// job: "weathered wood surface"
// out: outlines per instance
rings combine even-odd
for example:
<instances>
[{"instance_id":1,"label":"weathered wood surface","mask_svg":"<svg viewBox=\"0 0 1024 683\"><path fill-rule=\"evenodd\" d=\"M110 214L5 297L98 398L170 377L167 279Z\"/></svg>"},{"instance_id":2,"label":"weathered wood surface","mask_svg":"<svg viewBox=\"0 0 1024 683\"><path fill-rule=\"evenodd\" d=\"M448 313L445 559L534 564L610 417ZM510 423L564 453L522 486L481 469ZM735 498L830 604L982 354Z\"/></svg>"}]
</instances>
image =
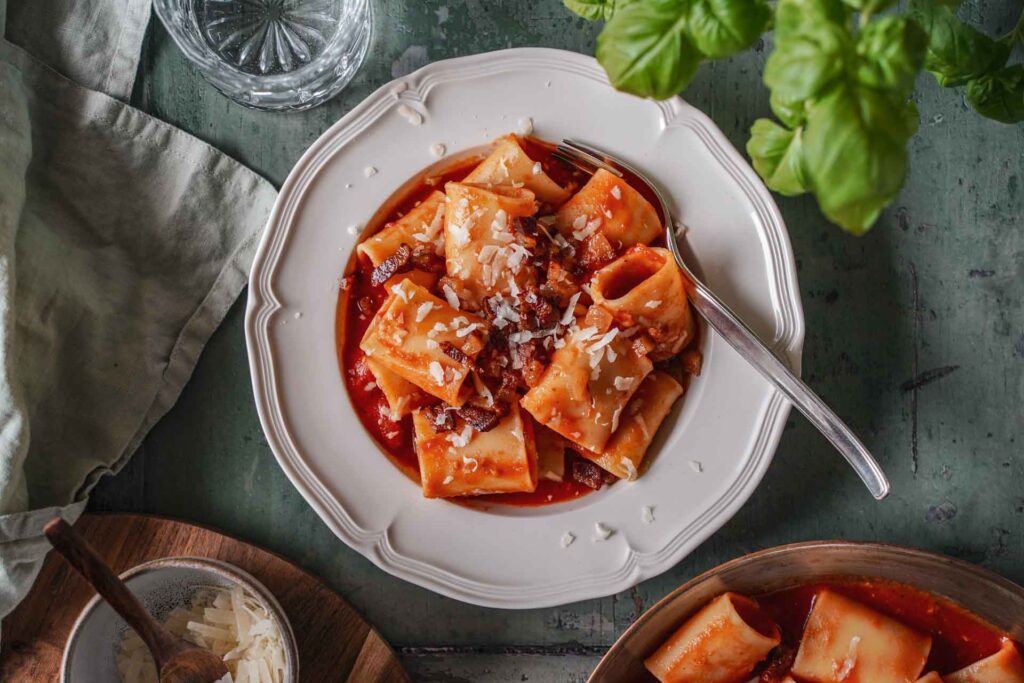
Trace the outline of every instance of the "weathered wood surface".
<instances>
[{"instance_id":1,"label":"weathered wood surface","mask_svg":"<svg viewBox=\"0 0 1024 683\"><path fill-rule=\"evenodd\" d=\"M244 303L237 304L210 344L177 407L161 422L127 469L97 489L92 508L157 512L210 524L287 556L341 592L401 651L410 670L423 681L527 680L560 682L583 680L599 654L645 607L697 572L748 551L785 542L831 537L882 540L947 552L1024 581L1024 294L1024 128L984 121L967 108L959 91L942 89L925 76L917 89L922 129L911 144L912 168L906 189L868 237L852 238L824 222L811 198L778 200L793 239L806 315L805 377L865 439L893 478L892 498L876 504L825 441L800 416L792 416L773 465L753 498L724 529L671 571L620 595L546 610L495 611L457 603L387 576L334 538L281 474L263 438L251 397L242 326ZM231 103L208 86L155 25L134 99L139 106L209 141L279 183L306 146L354 104L385 81L433 60L512 46L541 45L592 53L597 27L576 19L555 0L375 0L376 28L369 60L347 91L322 107L297 115L255 113ZM769 114L766 91L759 79L767 51L763 47L734 59L704 66L684 97L708 113L740 149L755 118ZM971 3L965 13L991 32L1006 31L1016 19L1020 4L1011 0Z\"/></svg>"},{"instance_id":2,"label":"weathered wood surface","mask_svg":"<svg viewBox=\"0 0 1024 683\"><path fill-rule=\"evenodd\" d=\"M218 559L234 565L251 574L279 600L295 633L302 680L356 683L400 683L408 679L395 653L375 630L344 600L313 577L279 556L210 529L157 517L128 514L86 514L76 525L77 530L117 574L143 562L171 556L197 556ZM96 591L55 552L50 554L32 591L11 615L4 619L4 636L0 653L0 681L50 683L58 680L64 648L74 623L84 606L96 595Z\"/></svg>"}]
</instances>

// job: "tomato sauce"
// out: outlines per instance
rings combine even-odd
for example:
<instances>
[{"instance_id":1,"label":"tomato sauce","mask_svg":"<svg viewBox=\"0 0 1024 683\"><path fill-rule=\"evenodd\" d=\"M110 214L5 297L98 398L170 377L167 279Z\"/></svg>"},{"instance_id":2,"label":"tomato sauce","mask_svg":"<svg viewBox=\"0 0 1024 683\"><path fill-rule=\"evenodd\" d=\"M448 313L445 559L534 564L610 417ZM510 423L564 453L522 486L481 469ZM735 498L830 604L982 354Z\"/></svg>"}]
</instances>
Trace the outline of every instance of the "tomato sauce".
<instances>
[{"instance_id":1,"label":"tomato sauce","mask_svg":"<svg viewBox=\"0 0 1024 683\"><path fill-rule=\"evenodd\" d=\"M761 609L778 624L782 633L783 643L778 654L760 675L760 683L779 683L783 680L798 646L815 597L822 589L832 590L918 630L932 635L933 643L924 673L932 671L947 674L993 654L999 650L1006 636L968 611L946 600L907 585L880 579L850 579L842 578L797 586L757 597Z\"/></svg>"},{"instance_id":2,"label":"tomato sauce","mask_svg":"<svg viewBox=\"0 0 1024 683\"><path fill-rule=\"evenodd\" d=\"M388 297L384 287L370 285L371 261L355 254L346 272L358 276L346 279L346 287L339 291L336 312L336 345L340 368L353 405L360 420L390 460L412 479L419 483L419 469L414 447L412 418L408 415L397 424L391 420L388 405L381 390L372 385L374 378L365 364L365 354L359 349L359 343L376 312ZM461 181L484 157L478 156L458 160L439 171L425 173L417 180L401 189L372 219L363 238L372 235L388 223L397 220L437 190L443 190L444 183ZM594 490L566 475L562 482L541 479L535 492L483 495L450 500L458 503L491 505L539 506L580 498ZM574 191L586 183L587 176L552 157L554 146L532 138L521 138L517 140L530 158L541 163L544 170L555 182ZM566 451L566 473L570 471L572 459L580 457ZM365 298L369 303L361 312L356 303Z\"/></svg>"}]
</instances>

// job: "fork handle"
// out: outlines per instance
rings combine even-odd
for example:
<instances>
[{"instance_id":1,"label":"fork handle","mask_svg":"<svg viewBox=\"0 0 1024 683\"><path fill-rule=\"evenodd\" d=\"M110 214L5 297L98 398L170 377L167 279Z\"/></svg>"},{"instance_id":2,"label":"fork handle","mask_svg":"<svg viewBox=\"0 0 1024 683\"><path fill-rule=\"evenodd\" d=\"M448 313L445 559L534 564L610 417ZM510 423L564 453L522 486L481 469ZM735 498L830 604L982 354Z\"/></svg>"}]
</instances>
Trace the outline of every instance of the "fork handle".
<instances>
[{"instance_id":1,"label":"fork handle","mask_svg":"<svg viewBox=\"0 0 1024 683\"><path fill-rule=\"evenodd\" d=\"M820 397L786 367L746 324L735 315L718 297L699 282L692 282L690 297L695 308L715 331L795 405L806 418L825 436L849 463L876 499L881 500L890 493L890 484L882 469L868 450L852 431L824 402Z\"/></svg>"}]
</instances>

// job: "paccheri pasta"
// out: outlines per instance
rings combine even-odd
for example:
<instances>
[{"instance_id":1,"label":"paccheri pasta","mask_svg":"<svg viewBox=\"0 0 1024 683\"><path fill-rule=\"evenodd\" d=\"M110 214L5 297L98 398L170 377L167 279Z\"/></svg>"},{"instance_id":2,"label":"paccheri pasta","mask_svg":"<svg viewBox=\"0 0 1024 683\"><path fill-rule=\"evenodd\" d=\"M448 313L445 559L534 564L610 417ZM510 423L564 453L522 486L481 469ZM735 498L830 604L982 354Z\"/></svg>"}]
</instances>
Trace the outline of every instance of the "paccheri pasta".
<instances>
[{"instance_id":1,"label":"paccheri pasta","mask_svg":"<svg viewBox=\"0 0 1024 683\"><path fill-rule=\"evenodd\" d=\"M725 592L688 618L644 663L648 671L661 683L908 683L1024 683L1024 664L1019 645L963 608L911 587L888 580L839 580L798 586L755 598Z\"/></svg>"},{"instance_id":2,"label":"paccheri pasta","mask_svg":"<svg viewBox=\"0 0 1024 683\"><path fill-rule=\"evenodd\" d=\"M635 480L644 470L644 457L658 428L685 391L689 374L700 368L696 325L687 299L683 276L663 245L662 220L641 186L602 170L590 177L553 159L550 144L510 135L497 140L489 154L432 173L379 213L383 223L360 243L339 297L338 347L346 383L362 421L394 461L419 479L425 497L501 496L503 503L542 504L574 497L620 479Z\"/></svg>"}]
</instances>

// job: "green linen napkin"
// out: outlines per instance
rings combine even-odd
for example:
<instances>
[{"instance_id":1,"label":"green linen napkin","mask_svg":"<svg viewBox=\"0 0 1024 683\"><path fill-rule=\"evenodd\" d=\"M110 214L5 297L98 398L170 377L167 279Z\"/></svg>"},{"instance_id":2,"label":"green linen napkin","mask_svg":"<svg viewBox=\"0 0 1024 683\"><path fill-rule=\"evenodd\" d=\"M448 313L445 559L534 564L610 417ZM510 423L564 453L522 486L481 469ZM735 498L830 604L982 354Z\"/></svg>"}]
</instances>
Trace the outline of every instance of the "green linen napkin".
<instances>
[{"instance_id":1,"label":"green linen napkin","mask_svg":"<svg viewBox=\"0 0 1024 683\"><path fill-rule=\"evenodd\" d=\"M153 425L175 402L208 339L244 286L258 237L276 196L270 183L200 141L115 99L129 95L149 9L148 0L93 2L11 1L6 35L21 47L0 39L0 618L10 612L30 588L49 546L40 535L43 524L57 514L76 520L98 478L121 468ZM75 55L89 55L87 64L105 69L83 68ZM5 3L0 0L0 28Z\"/></svg>"}]
</instances>

